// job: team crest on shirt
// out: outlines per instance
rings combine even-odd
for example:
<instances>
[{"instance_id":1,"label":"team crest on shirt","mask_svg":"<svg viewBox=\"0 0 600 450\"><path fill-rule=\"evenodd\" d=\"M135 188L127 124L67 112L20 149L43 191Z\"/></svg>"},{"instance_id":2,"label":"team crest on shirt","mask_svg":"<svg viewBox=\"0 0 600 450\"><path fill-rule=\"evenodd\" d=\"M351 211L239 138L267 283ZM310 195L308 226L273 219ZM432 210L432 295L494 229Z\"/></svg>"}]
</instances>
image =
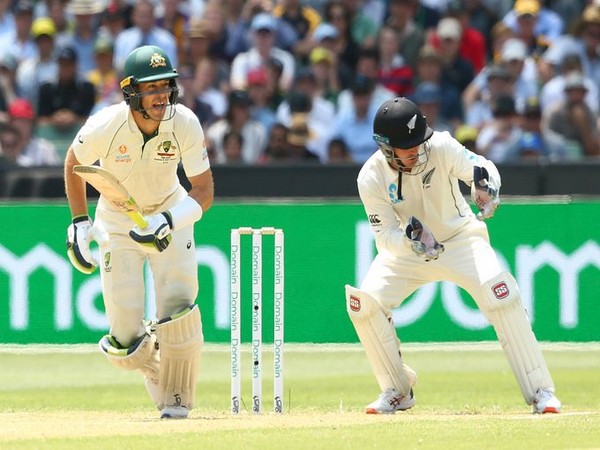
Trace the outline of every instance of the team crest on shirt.
<instances>
[{"instance_id":1,"label":"team crest on shirt","mask_svg":"<svg viewBox=\"0 0 600 450\"><path fill-rule=\"evenodd\" d=\"M435 167L434 167L423 175L422 178L423 188L428 190L431 186L431 180L435 171Z\"/></svg>"},{"instance_id":2,"label":"team crest on shirt","mask_svg":"<svg viewBox=\"0 0 600 450\"><path fill-rule=\"evenodd\" d=\"M173 160L177 158L176 152L174 151L178 148L169 140L165 140L167 141L163 141L158 145L154 159L155 161L164 162L168 162Z\"/></svg>"},{"instance_id":3,"label":"team crest on shirt","mask_svg":"<svg viewBox=\"0 0 600 450\"><path fill-rule=\"evenodd\" d=\"M150 65L152 68L165 67L166 67L166 60L163 56L158 53L153 53L151 56L150 61Z\"/></svg>"},{"instance_id":4,"label":"team crest on shirt","mask_svg":"<svg viewBox=\"0 0 600 450\"><path fill-rule=\"evenodd\" d=\"M112 268L111 261L111 252L106 252L104 256L104 270L106 273L111 272Z\"/></svg>"},{"instance_id":5,"label":"team crest on shirt","mask_svg":"<svg viewBox=\"0 0 600 450\"><path fill-rule=\"evenodd\" d=\"M118 148L118 154L116 154L115 158L115 162L118 163L127 163L131 162L131 156L128 152L128 148L125 144L121 144Z\"/></svg>"}]
</instances>

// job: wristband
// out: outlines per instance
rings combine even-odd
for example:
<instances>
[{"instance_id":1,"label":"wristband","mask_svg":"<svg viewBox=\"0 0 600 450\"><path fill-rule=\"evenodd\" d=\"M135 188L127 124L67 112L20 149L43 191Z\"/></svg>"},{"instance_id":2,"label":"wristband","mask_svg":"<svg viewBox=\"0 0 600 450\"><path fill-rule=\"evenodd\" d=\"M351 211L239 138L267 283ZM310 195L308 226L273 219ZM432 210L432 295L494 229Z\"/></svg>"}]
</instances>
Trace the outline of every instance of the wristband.
<instances>
[{"instance_id":1,"label":"wristband","mask_svg":"<svg viewBox=\"0 0 600 450\"><path fill-rule=\"evenodd\" d=\"M86 222L89 221L89 216L86 214L82 214L84 215L79 215L75 216L72 218L72 222L73 224L77 224L82 222Z\"/></svg>"},{"instance_id":2,"label":"wristband","mask_svg":"<svg viewBox=\"0 0 600 450\"><path fill-rule=\"evenodd\" d=\"M170 215L170 226L174 229L181 229L192 225L201 219L203 212L202 207L192 198L189 195L165 213Z\"/></svg>"}]
</instances>

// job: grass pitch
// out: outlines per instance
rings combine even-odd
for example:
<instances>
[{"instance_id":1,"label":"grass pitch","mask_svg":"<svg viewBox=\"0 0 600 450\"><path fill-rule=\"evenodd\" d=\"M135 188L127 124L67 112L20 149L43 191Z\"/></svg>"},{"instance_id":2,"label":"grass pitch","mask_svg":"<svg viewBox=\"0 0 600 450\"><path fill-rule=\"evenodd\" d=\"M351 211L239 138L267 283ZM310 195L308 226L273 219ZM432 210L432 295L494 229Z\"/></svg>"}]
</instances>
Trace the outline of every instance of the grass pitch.
<instances>
[{"instance_id":1,"label":"grass pitch","mask_svg":"<svg viewBox=\"0 0 600 450\"><path fill-rule=\"evenodd\" d=\"M0 449L147 449L151 448L238 449L416 449L509 449L534 448L557 449L600 448L600 347L596 345L545 345L543 349L557 386L557 392L563 403L563 414L534 416L523 400L503 354L496 343L472 345L403 345L403 352L406 362L418 372L419 381L415 389L417 404L412 410L391 416L369 416L364 414L364 406L378 396L378 388L360 346L287 346L285 356L286 412L283 416L272 413L272 382L269 353L264 355L264 415L256 416L247 411L238 416L229 415L229 347L208 345L203 354L197 393L197 406L188 420L175 421L161 420L146 395L141 378L137 373L120 371L109 364L94 346L50 346L34 347L0 346ZM243 363L244 376L243 395L245 407L250 409L250 354L245 348Z\"/></svg>"}]
</instances>

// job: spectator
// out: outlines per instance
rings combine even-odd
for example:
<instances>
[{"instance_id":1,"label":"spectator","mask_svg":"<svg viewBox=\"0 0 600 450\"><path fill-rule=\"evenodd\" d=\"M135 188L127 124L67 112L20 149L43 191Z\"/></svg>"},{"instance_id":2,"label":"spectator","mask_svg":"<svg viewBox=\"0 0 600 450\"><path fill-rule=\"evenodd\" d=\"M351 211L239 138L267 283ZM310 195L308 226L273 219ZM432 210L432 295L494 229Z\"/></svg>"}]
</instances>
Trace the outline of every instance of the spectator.
<instances>
[{"instance_id":1,"label":"spectator","mask_svg":"<svg viewBox=\"0 0 600 450\"><path fill-rule=\"evenodd\" d=\"M340 56L343 48L343 42L339 39L340 35L336 27L329 23L323 22L317 28L313 36L313 40L317 45L313 50L322 49L326 50L328 54L327 60L330 64L331 71L328 84L331 84L331 90L335 92L334 98L337 100L337 95L341 89L348 88L351 84L354 74L354 70L355 66L350 67ZM309 59L311 65L314 61L311 57L313 53L312 50ZM321 56L321 60L323 60L324 51L320 51Z\"/></svg>"},{"instance_id":2,"label":"spectator","mask_svg":"<svg viewBox=\"0 0 600 450\"><path fill-rule=\"evenodd\" d=\"M242 151L244 142L243 136L238 131L230 130L224 134L223 139L223 152L225 159L225 163L243 163L242 155Z\"/></svg>"},{"instance_id":3,"label":"spectator","mask_svg":"<svg viewBox=\"0 0 600 450\"><path fill-rule=\"evenodd\" d=\"M501 58L501 65L506 68L513 82L512 90L511 94L515 99L517 111L522 111L526 99L538 96L538 81L536 65L532 58L528 57L525 43L519 39L511 38L503 43ZM475 100L479 97L481 92L483 97L487 95L485 92L489 90L488 81L488 70L483 70L473 81L468 87L463 94L463 103L468 106L472 105Z\"/></svg>"},{"instance_id":4,"label":"spectator","mask_svg":"<svg viewBox=\"0 0 600 450\"><path fill-rule=\"evenodd\" d=\"M490 123L484 125L479 134L476 143L477 153L478 153L495 162L503 162L512 159L518 152L518 148L522 133L517 121L518 117L516 112L514 100L511 96L501 95L493 101L492 107L493 119Z\"/></svg>"},{"instance_id":5,"label":"spectator","mask_svg":"<svg viewBox=\"0 0 600 450\"><path fill-rule=\"evenodd\" d=\"M235 131L241 134L243 137L242 160L247 164L254 164L261 158L266 146L266 131L261 124L251 119L250 112L251 100L246 91L240 90L233 90L229 95L226 116L209 126L206 132L207 144L215 154L215 161L221 164L226 162L226 157L223 148L223 139L226 133L230 131Z\"/></svg>"},{"instance_id":6,"label":"spectator","mask_svg":"<svg viewBox=\"0 0 600 450\"><path fill-rule=\"evenodd\" d=\"M476 142L479 132L477 128L467 125L463 124L456 128L454 133L454 137L465 147L472 152L476 152Z\"/></svg>"},{"instance_id":7,"label":"spectator","mask_svg":"<svg viewBox=\"0 0 600 450\"><path fill-rule=\"evenodd\" d=\"M182 0L161 0L162 9L162 13L156 20L156 24L159 28L170 31L174 35L177 51L178 61L183 62L185 53L187 36L186 35L188 28L189 16L182 11Z\"/></svg>"},{"instance_id":8,"label":"spectator","mask_svg":"<svg viewBox=\"0 0 600 450\"><path fill-rule=\"evenodd\" d=\"M327 163L330 164L351 163L352 161L348 147L342 139L337 138L331 140L328 145L328 152Z\"/></svg>"},{"instance_id":9,"label":"spectator","mask_svg":"<svg viewBox=\"0 0 600 450\"><path fill-rule=\"evenodd\" d=\"M227 47L229 36L229 31L226 25L227 8L231 6L231 1L225 2L218 0L208 0L204 9L203 15L201 17L202 21L206 24L206 29L207 39L210 41L209 54L222 64L227 63L227 76L229 71L228 67L231 61L227 51Z\"/></svg>"},{"instance_id":10,"label":"spectator","mask_svg":"<svg viewBox=\"0 0 600 450\"><path fill-rule=\"evenodd\" d=\"M297 36L297 40L291 50L294 55L301 59L306 59L310 51L315 45L312 39L313 33L321 21L321 17L318 11L310 6L302 4L302 0L280 0L274 8L272 12L274 16L287 23L295 30Z\"/></svg>"},{"instance_id":11,"label":"spectator","mask_svg":"<svg viewBox=\"0 0 600 450\"><path fill-rule=\"evenodd\" d=\"M270 108L275 112L284 99L285 95L285 91L281 89L281 80L283 72L283 65L281 61L274 57L270 57L265 64L267 75L267 90L269 94L270 104Z\"/></svg>"},{"instance_id":12,"label":"spectator","mask_svg":"<svg viewBox=\"0 0 600 450\"><path fill-rule=\"evenodd\" d=\"M439 85L444 93L440 107L440 114L444 121L451 123L455 126L463 121L463 109L460 94L457 88L444 80L442 76L443 62L441 57L436 49L429 45L425 45L421 50L417 62L417 69L414 83L417 84L427 82Z\"/></svg>"},{"instance_id":13,"label":"spectator","mask_svg":"<svg viewBox=\"0 0 600 450\"><path fill-rule=\"evenodd\" d=\"M453 85L461 94L473 79L474 75L473 65L460 55L460 49L462 32L462 28L459 21L456 18L448 17L442 19L438 24L436 31L440 41L440 45L439 52L443 62L442 83L446 85Z\"/></svg>"},{"instance_id":14,"label":"spectator","mask_svg":"<svg viewBox=\"0 0 600 450\"><path fill-rule=\"evenodd\" d=\"M380 53L380 61L378 79L381 84L397 96L405 96L411 92L413 88L412 82L413 74L412 68L407 64L402 56L399 52L399 44L401 41L401 36L397 30L389 26L384 26L379 30L378 41L378 46Z\"/></svg>"},{"instance_id":15,"label":"spectator","mask_svg":"<svg viewBox=\"0 0 600 450\"><path fill-rule=\"evenodd\" d=\"M104 8L102 0L71 0L67 5L67 13L71 14L74 18L74 22L72 30L67 31L58 35L56 41L57 47L62 48L69 47L74 49L77 55L77 71L80 76L85 77L87 73L95 68L95 58L94 47L97 36L97 32L98 24L97 19L99 14L103 12Z\"/></svg>"},{"instance_id":16,"label":"spectator","mask_svg":"<svg viewBox=\"0 0 600 450\"><path fill-rule=\"evenodd\" d=\"M217 83L217 74L218 66L212 58L203 58L197 62L193 76L192 89L193 96L195 101L192 108L195 111L197 102L201 102L210 106L213 116L213 120L217 120L225 116L227 108L227 99L221 90L215 87ZM203 127L207 127L211 124L201 121Z\"/></svg>"},{"instance_id":17,"label":"spectator","mask_svg":"<svg viewBox=\"0 0 600 450\"><path fill-rule=\"evenodd\" d=\"M514 94L514 81L511 75L505 67L501 65L491 65L484 69L486 81L486 89L482 91L478 89L474 82L465 92L463 96L463 103L465 106L465 121L467 125L480 129L489 122L493 121L493 106L497 99L502 96L509 96L512 98Z\"/></svg>"},{"instance_id":18,"label":"spectator","mask_svg":"<svg viewBox=\"0 0 600 450\"><path fill-rule=\"evenodd\" d=\"M379 80L380 55L377 49L361 49L360 51L356 69L356 78L368 78L374 82L374 90L370 96L372 104L371 107L376 109L381 103L390 98L394 97L394 93L385 87ZM342 91L338 98L338 111L348 110L351 111L354 107L354 94L351 88Z\"/></svg>"},{"instance_id":19,"label":"spectator","mask_svg":"<svg viewBox=\"0 0 600 450\"><path fill-rule=\"evenodd\" d=\"M288 128L284 125L276 122L271 128L270 132L268 135L268 143L263 156L260 162L263 163L271 163L283 161L289 157L288 134Z\"/></svg>"},{"instance_id":20,"label":"spectator","mask_svg":"<svg viewBox=\"0 0 600 450\"><path fill-rule=\"evenodd\" d=\"M100 17L100 25L99 32L108 35L114 42L122 31L126 29L128 24L129 11L127 7L120 5L118 1L110 1ZM54 0L59 3L63 0Z\"/></svg>"},{"instance_id":21,"label":"spectator","mask_svg":"<svg viewBox=\"0 0 600 450\"><path fill-rule=\"evenodd\" d=\"M78 130L91 113L95 102L95 91L92 83L79 77L77 73L77 55L74 49L69 46L60 50L58 54L58 76L56 80L42 84L39 89L38 112L38 135L45 137L51 141L59 148L65 152Z\"/></svg>"},{"instance_id":22,"label":"spectator","mask_svg":"<svg viewBox=\"0 0 600 450\"><path fill-rule=\"evenodd\" d=\"M524 161L536 161L545 159L546 157L544 145L540 135L529 132L524 132L521 137L517 145L517 152L516 159Z\"/></svg>"},{"instance_id":23,"label":"spectator","mask_svg":"<svg viewBox=\"0 0 600 450\"><path fill-rule=\"evenodd\" d=\"M51 19L43 17L34 20L31 31L37 47L37 55L27 59L20 63L16 73L17 90L18 96L27 98L31 103L37 107L38 101L38 95L40 87L43 83L55 81L58 73L58 64L54 52L54 37L57 32Z\"/></svg>"},{"instance_id":24,"label":"spectator","mask_svg":"<svg viewBox=\"0 0 600 450\"><path fill-rule=\"evenodd\" d=\"M108 35L102 34L98 36L94 45L95 61L95 68L88 72L86 75L87 80L94 85L96 94L95 101L95 105L92 112L97 111L104 107L121 102L123 98L120 86L120 78L112 64L113 59L114 49L112 38Z\"/></svg>"},{"instance_id":25,"label":"spectator","mask_svg":"<svg viewBox=\"0 0 600 450\"><path fill-rule=\"evenodd\" d=\"M132 14L132 18L134 26L123 30L117 37L115 41L115 48L114 65L118 72L122 71L127 57L133 49L145 45L155 45L163 49L168 56L174 68L178 66L177 51L177 46L174 36L168 31L157 26L154 14L154 4L149 0L139 0L134 5Z\"/></svg>"},{"instance_id":26,"label":"spectator","mask_svg":"<svg viewBox=\"0 0 600 450\"><path fill-rule=\"evenodd\" d=\"M567 152L568 148L567 142L559 135L550 131L543 133L541 121L542 117L539 100L534 97L527 100L521 118L520 126L523 131L523 135L520 144L516 157L528 159L537 158L546 158L552 161L560 161L568 160L570 156Z\"/></svg>"},{"instance_id":27,"label":"spectator","mask_svg":"<svg viewBox=\"0 0 600 450\"><path fill-rule=\"evenodd\" d=\"M600 146L598 137L597 118L585 102L586 93L585 80L582 74L574 72L565 77L564 89L566 96L565 100L554 104L551 108L544 111L542 119L542 129L557 133L567 140L571 153L575 159L591 156L596 156L600 154Z\"/></svg>"},{"instance_id":28,"label":"spectator","mask_svg":"<svg viewBox=\"0 0 600 450\"><path fill-rule=\"evenodd\" d=\"M191 72L195 72L199 61L205 59L209 59L215 66L216 72L215 77L215 87L227 93L229 87L229 76L230 64L223 59L217 54L211 50L214 44L219 37L213 29L213 27L206 18L192 18L189 23L188 38L186 53L183 59L184 63L180 67L186 66Z\"/></svg>"},{"instance_id":29,"label":"spectator","mask_svg":"<svg viewBox=\"0 0 600 450\"><path fill-rule=\"evenodd\" d=\"M461 30L459 52L460 56L471 64L475 73L479 73L486 63L486 57L487 49L485 36L476 29L471 26L469 22L470 17L469 12L466 8L466 2L462 0L450 0L447 5L446 17L455 18L460 25ZM439 37L436 32L431 35L431 43L436 49L440 47Z\"/></svg>"},{"instance_id":30,"label":"spectator","mask_svg":"<svg viewBox=\"0 0 600 450\"><path fill-rule=\"evenodd\" d=\"M273 46L287 52L291 52L298 38L295 30L289 23L272 16L272 2L269 0L248 0L243 2L240 0L229 0L227 6L227 35L226 52L229 58L232 59L239 54L247 51L254 46L254 37L252 27L252 23L257 16L266 14L273 18L274 25L272 30L273 36ZM209 1L221 2L221 0L211 0Z\"/></svg>"},{"instance_id":31,"label":"spectator","mask_svg":"<svg viewBox=\"0 0 600 450\"><path fill-rule=\"evenodd\" d=\"M403 57L406 63L415 71L419 51L425 43L425 34L420 25L416 23L414 19L418 9L419 0L390 0L389 5L389 13L385 24L397 30L400 36L399 45L399 52Z\"/></svg>"},{"instance_id":32,"label":"spectator","mask_svg":"<svg viewBox=\"0 0 600 450\"><path fill-rule=\"evenodd\" d=\"M276 114L277 121L291 128L292 117L294 112L307 114L307 123L310 130L310 137L306 145L309 151L318 156L321 161L325 161L327 156L327 145L331 136L331 120L335 114L335 106L329 101L320 96L315 76L309 68L305 68L300 70L297 74L293 91L286 101L282 102L278 108ZM298 107L293 104L294 101L306 104ZM299 94L306 97L299 101Z\"/></svg>"},{"instance_id":33,"label":"spectator","mask_svg":"<svg viewBox=\"0 0 600 450\"><path fill-rule=\"evenodd\" d=\"M363 48L371 48L375 46L378 26L376 22L375 22L362 11L363 0L340 0L341 3L344 4L349 13L350 20L349 22L351 35L355 42L359 43L359 46Z\"/></svg>"},{"instance_id":34,"label":"spectator","mask_svg":"<svg viewBox=\"0 0 600 450\"><path fill-rule=\"evenodd\" d=\"M547 41L552 42L558 37L563 34L564 24L562 18L553 11L542 6L539 0L516 0L513 9L504 16L503 21L521 38L526 39L530 36L541 37L543 36ZM522 34L525 29L526 35ZM530 46L533 43L529 42Z\"/></svg>"},{"instance_id":35,"label":"spectator","mask_svg":"<svg viewBox=\"0 0 600 450\"><path fill-rule=\"evenodd\" d=\"M6 52L0 59L0 122L4 122L7 118L6 114L8 109L8 105L16 98L16 72L18 63L17 58Z\"/></svg>"},{"instance_id":36,"label":"spectator","mask_svg":"<svg viewBox=\"0 0 600 450\"><path fill-rule=\"evenodd\" d=\"M0 170L11 169L18 165L17 161L18 153L17 147L20 138L18 130L17 130L6 122L0 120Z\"/></svg>"},{"instance_id":37,"label":"spectator","mask_svg":"<svg viewBox=\"0 0 600 450\"><path fill-rule=\"evenodd\" d=\"M308 115L302 112L292 113L291 123L287 133L288 155L287 160L298 161L318 161L317 156L308 149L308 142L312 139L309 125L308 124Z\"/></svg>"},{"instance_id":38,"label":"spectator","mask_svg":"<svg viewBox=\"0 0 600 450\"><path fill-rule=\"evenodd\" d=\"M330 102L336 107L341 84L338 76L337 63L337 57L330 50L323 47L316 47L311 52L309 56L309 65L310 71L314 74L317 92L319 96Z\"/></svg>"},{"instance_id":39,"label":"spectator","mask_svg":"<svg viewBox=\"0 0 600 450\"><path fill-rule=\"evenodd\" d=\"M57 34L67 33L71 25L70 20L70 14L67 13L66 9L68 2L67 0L45 0L36 2L36 8L34 17L38 18L45 17L49 18L54 24Z\"/></svg>"},{"instance_id":40,"label":"spectator","mask_svg":"<svg viewBox=\"0 0 600 450\"><path fill-rule=\"evenodd\" d=\"M513 11L516 17L516 26L512 27L516 37L522 40L526 45L528 50L527 54L537 58L546 50L552 41L562 34L562 19L552 11L546 10L543 16L539 0L518 0ZM555 25L560 27L560 31L550 28L545 30L541 29L538 25L550 12L554 22L560 22Z\"/></svg>"},{"instance_id":41,"label":"spectator","mask_svg":"<svg viewBox=\"0 0 600 450\"><path fill-rule=\"evenodd\" d=\"M279 83L279 88L286 93L292 83L295 69L295 62L293 56L288 52L274 46L275 32L277 25L276 19L271 15L267 13L262 13L255 16L252 21L251 27L253 38L253 47L246 52L238 54L232 61L230 82L233 89L246 89L247 76L249 71L265 65L269 58L277 58L281 63L283 68Z\"/></svg>"},{"instance_id":42,"label":"spectator","mask_svg":"<svg viewBox=\"0 0 600 450\"><path fill-rule=\"evenodd\" d=\"M490 61L491 64L501 64L502 60L502 48L505 42L510 39L515 37L515 34L512 29L502 22L498 22L492 27L490 35L491 40L490 45L490 50L491 54Z\"/></svg>"},{"instance_id":43,"label":"spectator","mask_svg":"<svg viewBox=\"0 0 600 450\"><path fill-rule=\"evenodd\" d=\"M364 76L357 76L352 87L352 108L341 108L337 114L332 137L342 139L348 148L353 161L359 163L365 162L378 148L373 144L372 135L373 133L372 126L376 111L380 104L372 101L374 90L374 81Z\"/></svg>"},{"instance_id":44,"label":"spectator","mask_svg":"<svg viewBox=\"0 0 600 450\"><path fill-rule=\"evenodd\" d=\"M270 91L268 88L268 77L267 70L261 67L253 70L248 73L248 94L252 101L251 114L251 118L262 124L266 131L267 135L270 135L272 126L277 122L275 111L270 106Z\"/></svg>"},{"instance_id":45,"label":"spectator","mask_svg":"<svg viewBox=\"0 0 600 450\"><path fill-rule=\"evenodd\" d=\"M41 166L60 165L62 162L54 146L47 140L34 136L33 132L35 125L35 112L30 102L26 99L18 98L11 103L8 110L10 126L16 130L18 138L14 144L11 152L10 157L16 165L26 167Z\"/></svg>"},{"instance_id":46,"label":"spectator","mask_svg":"<svg viewBox=\"0 0 600 450\"><path fill-rule=\"evenodd\" d=\"M491 0L461 0L458 2L449 2L447 7L448 13L453 13L460 12L461 16L459 20L463 21L462 16L466 16L468 25L476 30L488 41L490 36L490 31L496 23L502 23L498 21L498 13L490 6ZM487 48L489 48L489 42L487 42Z\"/></svg>"},{"instance_id":47,"label":"spectator","mask_svg":"<svg viewBox=\"0 0 600 450\"><path fill-rule=\"evenodd\" d=\"M10 9L11 2L6 0L2 0L0 3L0 42L11 39L15 34L16 29L14 16Z\"/></svg>"},{"instance_id":48,"label":"spectator","mask_svg":"<svg viewBox=\"0 0 600 450\"><path fill-rule=\"evenodd\" d=\"M14 9L15 33L4 39L0 40L0 47L5 52L15 57L20 62L28 58L36 56L37 48L30 32L33 21L33 4L28 0L19 0Z\"/></svg>"},{"instance_id":49,"label":"spectator","mask_svg":"<svg viewBox=\"0 0 600 450\"><path fill-rule=\"evenodd\" d=\"M324 6L324 15L326 22L331 23L336 29L338 34L335 51L339 58L339 62L345 65L353 72L356 68L359 45L357 41L353 37L351 28L352 14L345 4L337 0L328 0Z\"/></svg>"},{"instance_id":50,"label":"spectator","mask_svg":"<svg viewBox=\"0 0 600 450\"><path fill-rule=\"evenodd\" d=\"M542 88L540 94L540 104L542 109L546 109L554 103L565 99L565 93L564 89L566 77L571 73L583 73L583 68L579 55L575 52L564 56L560 68L561 72L548 81ZM584 81L587 92L585 99L586 103L594 114L598 114L599 108L599 102L600 98L598 93L598 89L595 83L585 76Z\"/></svg>"},{"instance_id":51,"label":"spectator","mask_svg":"<svg viewBox=\"0 0 600 450\"><path fill-rule=\"evenodd\" d=\"M428 125L435 131L444 131L453 132L453 126L444 120L440 113L442 97L443 97L441 87L437 84L429 82L424 82L417 85L415 91L411 97L413 101L419 108L427 120Z\"/></svg>"}]
</instances>

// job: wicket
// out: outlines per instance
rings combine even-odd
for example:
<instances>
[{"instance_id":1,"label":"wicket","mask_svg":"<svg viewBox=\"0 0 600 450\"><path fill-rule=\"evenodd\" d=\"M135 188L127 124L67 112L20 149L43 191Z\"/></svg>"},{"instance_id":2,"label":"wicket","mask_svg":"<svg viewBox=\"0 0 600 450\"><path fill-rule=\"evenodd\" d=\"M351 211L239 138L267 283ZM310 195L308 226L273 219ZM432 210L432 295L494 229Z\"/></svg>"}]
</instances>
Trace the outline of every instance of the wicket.
<instances>
[{"instance_id":1,"label":"wicket","mask_svg":"<svg viewBox=\"0 0 600 450\"><path fill-rule=\"evenodd\" d=\"M231 294L230 305L231 341L231 414L240 414L241 388L241 267L240 261L241 255L241 235L252 235L252 342L251 346L252 354L252 409L255 414L260 414L262 410L262 261L262 235L274 235L274 310L273 365L274 369L273 404L274 413L283 413L284 378L283 380L284 331L284 230L271 227L254 228L248 227L242 227L231 230L230 290Z\"/></svg>"}]
</instances>

